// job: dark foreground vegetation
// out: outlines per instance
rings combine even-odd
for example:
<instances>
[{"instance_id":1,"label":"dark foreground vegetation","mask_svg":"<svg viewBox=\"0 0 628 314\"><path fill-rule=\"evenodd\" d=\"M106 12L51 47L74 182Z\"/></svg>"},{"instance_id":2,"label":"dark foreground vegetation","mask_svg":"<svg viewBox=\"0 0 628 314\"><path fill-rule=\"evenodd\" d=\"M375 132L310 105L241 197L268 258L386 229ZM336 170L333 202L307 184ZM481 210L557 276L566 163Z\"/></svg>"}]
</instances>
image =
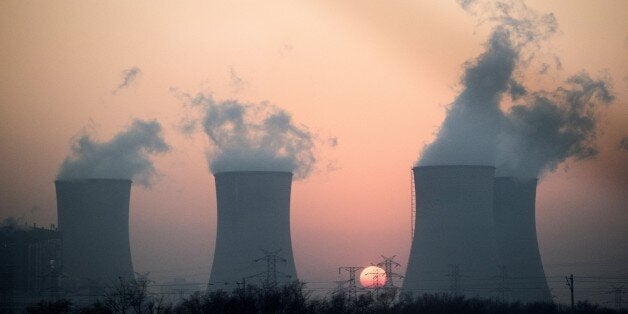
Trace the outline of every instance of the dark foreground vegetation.
<instances>
[{"instance_id":1,"label":"dark foreground vegetation","mask_svg":"<svg viewBox=\"0 0 628 314\"><path fill-rule=\"evenodd\" d=\"M122 282L93 304L84 306L78 306L65 299L52 302L42 301L27 308L28 313L239 313L437 313L441 314L458 313L478 314L483 313L541 313L545 314L562 313L628 313L626 310L619 311L601 307L587 302L579 302L573 311L568 306L551 303L511 303L447 295L425 295L414 298L407 296L395 298L385 293L365 293L353 298L342 292L332 294L324 298L311 297L303 283L295 283L275 288L259 288L251 285L244 289L237 289L233 292L217 291L205 293L197 292L180 300L174 304L165 302L163 297L151 296L146 287L147 282L126 283Z\"/></svg>"}]
</instances>

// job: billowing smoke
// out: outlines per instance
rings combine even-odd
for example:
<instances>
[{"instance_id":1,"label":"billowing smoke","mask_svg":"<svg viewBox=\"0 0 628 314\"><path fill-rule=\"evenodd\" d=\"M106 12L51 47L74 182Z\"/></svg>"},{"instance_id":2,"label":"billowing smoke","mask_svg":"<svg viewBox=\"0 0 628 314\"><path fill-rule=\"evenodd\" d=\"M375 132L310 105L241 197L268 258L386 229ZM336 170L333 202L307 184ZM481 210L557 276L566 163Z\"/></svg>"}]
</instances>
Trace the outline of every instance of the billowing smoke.
<instances>
[{"instance_id":1,"label":"billowing smoke","mask_svg":"<svg viewBox=\"0 0 628 314\"><path fill-rule=\"evenodd\" d=\"M530 178L539 177L545 172L555 170L559 163L570 157L581 159L591 158L598 153L595 143L597 126L597 115L600 105L609 104L614 98L606 81L593 79L585 72L569 78L566 82L569 86L559 88L552 93L542 92L537 92L527 96L524 103L513 106L509 111L503 133L500 137L496 166L498 175Z\"/></svg>"},{"instance_id":2,"label":"billowing smoke","mask_svg":"<svg viewBox=\"0 0 628 314\"><path fill-rule=\"evenodd\" d=\"M88 135L81 136L72 146L72 155L64 160L59 170L58 179L66 180L71 179L104 178L113 179L130 179L144 186L149 186L155 173L155 169L149 155L167 152L170 148L163 139L161 125L156 121L150 121L134 120L131 126L126 130L117 134L109 142L97 142Z\"/></svg>"},{"instance_id":3,"label":"billowing smoke","mask_svg":"<svg viewBox=\"0 0 628 314\"><path fill-rule=\"evenodd\" d=\"M562 87L553 92L538 91L530 92L521 82L521 73L531 65L540 42L557 31L557 22L552 14L540 15L529 9L521 1L491 2L463 0L459 2L465 10L475 15L486 15L480 20L497 22L487 43L485 52L467 65L462 80L462 90L450 107L434 142L426 146L417 165L496 165L498 174L533 178L555 169L559 163L570 157L581 159L592 157L597 153L594 142L597 126L597 109L600 104L607 104L614 100L606 80L594 80L585 72L567 79L567 87ZM501 109L504 96L517 103L506 112ZM541 63L541 69L535 73L547 73L550 68L550 63ZM556 70L563 67L556 56L554 62Z\"/></svg>"},{"instance_id":4,"label":"billowing smoke","mask_svg":"<svg viewBox=\"0 0 628 314\"><path fill-rule=\"evenodd\" d=\"M203 128L213 147L208 154L208 162L213 173L232 171L283 171L292 172L296 179L303 179L309 175L316 160L313 153L314 145L313 137L306 127L294 123L290 115L285 111L268 103L254 104L247 104L234 100L215 102L211 95L199 94L193 98L188 95L183 95L192 106L201 106L204 113L202 124Z\"/></svg>"},{"instance_id":5,"label":"billowing smoke","mask_svg":"<svg viewBox=\"0 0 628 314\"><path fill-rule=\"evenodd\" d=\"M511 87L512 75L517 60L518 54L510 39L510 31L501 28L493 32L487 45L487 50L471 65L467 66L462 82L464 89L451 106L434 142L426 146L418 163L419 166L460 164L475 165L493 165L496 151L497 138L500 132L503 116L499 106L502 95Z\"/></svg>"},{"instance_id":6,"label":"billowing smoke","mask_svg":"<svg viewBox=\"0 0 628 314\"><path fill-rule=\"evenodd\" d=\"M434 142L425 147L417 165L494 165L497 151L497 141L506 120L500 108L501 99L507 94L515 100L527 93L525 87L518 82L515 75L516 70L529 62L529 56L522 58L522 50L549 36L556 31L557 26L553 15L539 15L529 10L520 2L508 2L486 3L480 1L462 0L460 4L464 9L474 15L487 15L480 18L498 23L493 30L488 41L485 45L486 49L480 56L466 64L461 83L463 88L451 106Z\"/></svg>"}]
</instances>

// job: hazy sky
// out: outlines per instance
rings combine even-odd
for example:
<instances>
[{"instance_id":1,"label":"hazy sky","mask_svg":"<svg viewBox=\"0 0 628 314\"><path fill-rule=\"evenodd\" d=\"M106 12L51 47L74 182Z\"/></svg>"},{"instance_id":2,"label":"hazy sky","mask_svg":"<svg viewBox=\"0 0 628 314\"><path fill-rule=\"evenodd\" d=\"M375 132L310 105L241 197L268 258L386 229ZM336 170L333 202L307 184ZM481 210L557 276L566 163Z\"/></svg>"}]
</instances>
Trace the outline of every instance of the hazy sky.
<instances>
[{"instance_id":1,"label":"hazy sky","mask_svg":"<svg viewBox=\"0 0 628 314\"><path fill-rule=\"evenodd\" d=\"M134 185L131 204L131 244L135 269L161 281L179 277L206 283L210 270L216 226L215 188L205 155L210 143L202 132L189 135L180 132L181 122L199 114L185 105L179 94L211 93L218 101L230 99L253 103L267 101L291 113L294 123L306 125L316 138L318 162L309 178L293 183L291 222L296 265L300 278L317 287L334 284L338 266L366 265L379 262L380 254L397 256L404 272L410 247L410 170L425 144L432 142L450 104L459 92L464 62L480 55L492 26L465 12L453 1L326 1L198 1L157 3L153 1L0 1L0 148L0 218L14 216L43 225L56 223L54 179L74 140L86 133L105 141L132 124L134 118L160 121L170 151L154 157L157 175L151 188ZM591 161L569 161L544 178L538 187L537 224L541 253L547 276L563 276L571 272L585 276L628 276L628 150L620 144L628 134L628 1L526 1L529 7L542 13L553 12L559 24L559 32L543 44L536 57L553 64L557 55L563 68L543 75L530 69L523 83L533 88L553 89L566 78L585 70L595 76L609 75L616 98L602 113L598 141L599 155ZM560 301L566 302L564 281L558 277L549 281ZM337 137L338 146L327 143Z\"/></svg>"}]
</instances>

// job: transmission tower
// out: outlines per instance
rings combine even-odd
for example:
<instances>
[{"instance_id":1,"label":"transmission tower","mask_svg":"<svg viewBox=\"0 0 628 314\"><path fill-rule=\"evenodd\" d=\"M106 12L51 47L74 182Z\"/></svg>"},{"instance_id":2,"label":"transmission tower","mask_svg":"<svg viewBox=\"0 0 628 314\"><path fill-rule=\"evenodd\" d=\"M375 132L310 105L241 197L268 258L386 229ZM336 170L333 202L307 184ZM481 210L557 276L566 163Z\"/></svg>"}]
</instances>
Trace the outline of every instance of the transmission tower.
<instances>
[{"instance_id":1,"label":"transmission tower","mask_svg":"<svg viewBox=\"0 0 628 314\"><path fill-rule=\"evenodd\" d=\"M612 292L614 295L614 301L615 307L617 310L621 310L622 302L623 287L624 286L616 287L614 285Z\"/></svg>"},{"instance_id":2,"label":"transmission tower","mask_svg":"<svg viewBox=\"0 0 628 314\"><path fill-rule=\"evenodd\" d=\"M278 261L287 262L287 260L279 256L281 249L271 252L262 250L266 255L253 261L256 262L265 261L266 263L265 280L264 284L266 288L275 288L277 284L277 273L279 273L287 278L290 278L290 276L281 272L277 271L276 265ZM265 274L263 272L257 275Z\"/></svg>"},{"instance_id":3,"label":"transmission tower","mask_svg":"<svg viewBox=\"0 0 628 314\"><path fill-rule=\"evenodd\" d=\"M503 265L499 265L501 266L498 266L499 270L498 281L498 286L496 290L498 292L500 300L502 301L506 301L506 293L510 291L508 287L508 282L509 278L507 272L507 267Z\"/></svg>"},{"instance_id":4,"label":"transmission tower","mask_svg":"<svg viewBox=\"0 0 628 314\"><path fill-rule=\"evenodd\" d=\"M354 299L354 301L357 297L356 276L356 272L364 267L358 266L347 266L345 267L339 267L339 275L341 274L343 270L349 273L349 279L350 280L344 281L348 283L348 289L349 297Z\"/></svg>"},{"instance_id":5,"label":"transmission tower","mask_svg":"<svg viewBox=\"0 0 628 314\"><path fill-rule=\"evenodd\" d=\"M60 291L59 278L66 276L59 271L56 266L54 258L53 260L49 260L48 271L42 275L45 287L45 290L49 291L51 300L55 301L59 299Z\"/></svg>"},{"instance_id":6,"label":"transmission tower","mask_svg":"<svg viewBox=\"0 0 628 314\"><path fill-rule=\"evenodd\" d=\"M380 285L380 276L381 274L379 272L375 271L376 272L371 272L364 274L367 275L371 275L371 287L374 283L374 295L377 297L379 295Z\"/></svg>"},{"instance_id":7,"label":"transmission tower","mask_svg":"<svg viewBox=\"0 0 628 314\"><path fill-rule=\"evenodd\" d=\"M451 264L449 265L451 268L451 272L445 276L452 278L451 279L450 286L450 290L453 295L457 296L461 294L460 291L460 280L461 276L460 272L460 268L458 264Z\"/></svg>"},{"instance_id":8,"label":"transmission tower","mask_svg":"<svg viewBox=\"0 0 628 314\"><path fill-rule=\"evenodd\" d=\"M334 294L336 293L340 293L344 292L344 285L346 281L342 280L334 281L334 284L335 282L337 286L336 288L333 292Z\"/></svg>"},{"instance_id":9,"label":"transmission tower","mask_svg":"<svg viewBox=\"0 0 628 314\"><path fill-rule=\"evenodd\" d=\"M393 281L393 277L400 278L400 279L405 277L397 273L393 272L393 267L395 268L400 266L400 264L394 260L396 256L388 257L381 255L383 261L377 264L377 266L384 268L387 278L386 282L384 287L388 289L392 289L396 288Z\"/></svg>"}]
</instances>

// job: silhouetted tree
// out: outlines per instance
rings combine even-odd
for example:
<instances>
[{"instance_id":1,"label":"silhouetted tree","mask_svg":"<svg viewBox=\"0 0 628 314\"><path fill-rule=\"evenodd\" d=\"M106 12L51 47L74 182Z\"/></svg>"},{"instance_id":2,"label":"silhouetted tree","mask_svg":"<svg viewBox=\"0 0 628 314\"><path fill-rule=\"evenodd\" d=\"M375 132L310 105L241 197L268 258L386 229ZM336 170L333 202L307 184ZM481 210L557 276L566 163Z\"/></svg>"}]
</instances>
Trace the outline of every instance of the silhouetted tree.
<instances>
[{"instance_id":1,"label":"silhouetted tree","mask_svg":"<svg viewBox=\"0 0 628 314\"><path fill-rule=\"evenodd\" d=\"M35 304L28 307L26 312L33 314L40 314L49 313L56 314L69 313L71 309L72 302L66 299L63 299L55 301L47 301L43 300Z\"/></svg>"},{"instance_id":2,"label":"silhouetted tree","mask_svg":"<svg viewBox=\"0 0 628 314\"><path fill-rule=\"evenodd\" d=\"M136 314L141 314L148 294L148 289L150 281L148 278L148 274L138 274L136 279L127 279L119 277L117 282L105 292L104 305L112 311L110 312L125 314L128 309L132 309Z\"/></svg>"},{"instance_id":3,"label":"silhouetted tree","mask_svg":"<svg viewBox=\"0 0 628 314\"><path fill-rule=\"evenodd\" d=\"M426 294L421 296L401 295L396 301L383 294L367 293L359 295L357 299L350 299L342 292L333 294L329 299L312 299L304 283L296 282L282 286L270 287L259 287L251 285L228 292L219 290L206 293L196 292L184 298L177 305L165 304L163 296L151 298L148 292L149 281L146 276L138 276L137 280L120 280L110 289L104 301L95 303L88 307L73 310L70 302L66 300L51 302L42 301L28 307L28 313L93 313L98 314L121 313L154 313L158 314L181 313L189 314L202 313L241 313L245 314L274 313L327 313L332 314L343 313L405 313L438 314L458 313L481 314L557 314L590 313L596 314L625 313L586 302L578 302L573 313L570 308L549 302L524 303L518 302L507 302L445 294Z\"/></svg>"},{"instance_id":4,"label":"silhouetted tree","mask_svg":"<svg viewBox=\"0 0 628 314\"><path fill-rule=\"evenodd\" d=\"M78 310L78 314L111 314L112 310L100 301L97 301L91 305L87 307L84 307Z\"/></svg>"}]
</instances>

